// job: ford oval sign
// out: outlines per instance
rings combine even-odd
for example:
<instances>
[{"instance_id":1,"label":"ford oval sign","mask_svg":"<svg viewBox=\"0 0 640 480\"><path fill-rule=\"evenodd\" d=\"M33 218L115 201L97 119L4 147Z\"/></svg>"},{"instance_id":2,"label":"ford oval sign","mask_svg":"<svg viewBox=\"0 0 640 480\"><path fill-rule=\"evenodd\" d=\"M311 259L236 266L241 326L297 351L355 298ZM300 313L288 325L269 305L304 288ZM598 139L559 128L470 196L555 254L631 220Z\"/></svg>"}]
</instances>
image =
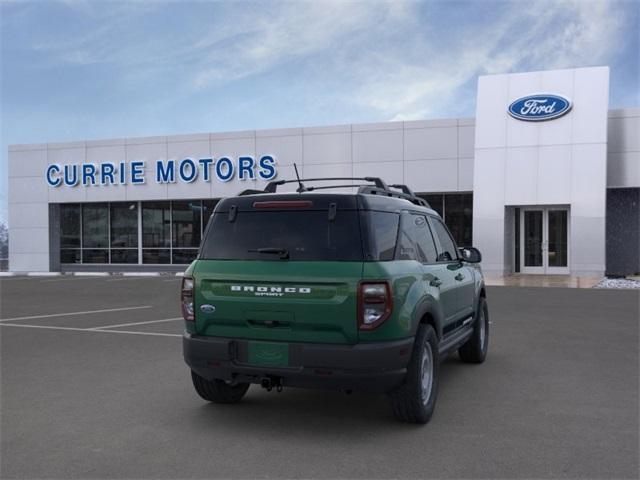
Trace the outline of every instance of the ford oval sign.
<instances>
[{"instance_id":1,"label":"ford oval sign","mask_svg":"<svg viewBox=\"0 0 640 480\"><path fill-rule=\"evenodd\" d=\"M519 98L510 105L508 110L510 115L517 119L527 121L542 121L554 119L563 116L571 110L572 104L570 100L562 96L550 94L537 94Z\"/></svg>"}]
</instances>

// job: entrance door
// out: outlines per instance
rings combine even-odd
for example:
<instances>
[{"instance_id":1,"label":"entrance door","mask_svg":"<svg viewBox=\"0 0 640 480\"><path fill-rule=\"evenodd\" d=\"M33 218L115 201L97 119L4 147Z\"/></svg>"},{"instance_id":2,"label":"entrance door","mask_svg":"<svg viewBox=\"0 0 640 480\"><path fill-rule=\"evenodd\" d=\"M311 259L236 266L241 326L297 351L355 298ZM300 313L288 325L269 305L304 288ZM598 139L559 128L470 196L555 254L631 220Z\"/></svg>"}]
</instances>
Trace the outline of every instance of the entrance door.
<instances>
[{"instance_id":1,"label":"entrance door","mask_svg":"<svg viewBox=\"0 0 640 480\"><path fill-rule=\"evenodd\" d=\"M568 237L569 233L568 214L568 209L564 208L549 207L541 208L533 207L529 208L523 208L520 217L520 272L527 274L569 274L568 257Z\"/></svg>"}]
</instances>

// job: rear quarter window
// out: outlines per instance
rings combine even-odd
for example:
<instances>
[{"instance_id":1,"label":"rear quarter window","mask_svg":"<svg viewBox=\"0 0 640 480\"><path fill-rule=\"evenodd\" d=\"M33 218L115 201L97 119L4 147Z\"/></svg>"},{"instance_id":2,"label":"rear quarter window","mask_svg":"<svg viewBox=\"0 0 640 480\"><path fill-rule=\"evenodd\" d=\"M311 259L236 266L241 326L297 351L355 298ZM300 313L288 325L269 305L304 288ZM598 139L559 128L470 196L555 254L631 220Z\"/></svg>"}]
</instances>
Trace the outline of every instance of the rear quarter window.
<instances>
[{"instance_id":1,"label":"rear quarter window","mask_svg":"<svg viewBox=\"0 0 640 480\"><path fill-rule=\"evenodd\" d=\"M394 259L395 252L398 235L399 215L396 213L371 211L365 213L368 217L369 231L369 239L370 259L374 261L389 261Z\"/></svg>"}]
</instances>

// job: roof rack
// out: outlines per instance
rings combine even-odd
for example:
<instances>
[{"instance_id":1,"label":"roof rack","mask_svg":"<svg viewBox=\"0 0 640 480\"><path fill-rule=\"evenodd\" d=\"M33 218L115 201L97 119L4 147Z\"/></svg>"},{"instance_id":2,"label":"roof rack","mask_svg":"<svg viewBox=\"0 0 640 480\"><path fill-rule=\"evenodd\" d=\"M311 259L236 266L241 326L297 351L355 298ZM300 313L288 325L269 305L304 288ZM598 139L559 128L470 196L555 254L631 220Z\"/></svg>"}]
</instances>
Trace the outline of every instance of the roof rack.
<instances>
[{"instance_id":1,"label":"roof rack","mask_svg":"<svg viewBox=\"0 0 640 480\"><path fill-rule=\"evenodd\" d=\"M421 206L431 208L428 202L422 198L418 197L408 186L401 184L388 185L381 179L377 177L322 177L320 178L292 179L293 180L280 180L269 182L263 191L250 189L244 191L239 194L241 196L262 193L276 193L279 186L291 183L296 183L300 186L295 190L299 193L310 192L316 190L339 188L358 188L358 193L384 196L404 199ZM306 187L302 182L315 182L318 181L361 181L370 182L370 184L343 184L312 186Z\"/></svg>"}]
</instances>

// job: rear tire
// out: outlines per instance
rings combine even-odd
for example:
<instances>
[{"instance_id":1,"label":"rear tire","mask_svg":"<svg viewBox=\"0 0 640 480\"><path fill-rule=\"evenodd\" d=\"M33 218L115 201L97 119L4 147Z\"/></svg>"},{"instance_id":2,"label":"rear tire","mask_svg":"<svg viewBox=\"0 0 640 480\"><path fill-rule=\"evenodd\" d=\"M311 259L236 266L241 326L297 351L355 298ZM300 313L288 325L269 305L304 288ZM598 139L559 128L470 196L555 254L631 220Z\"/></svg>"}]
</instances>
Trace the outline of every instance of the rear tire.
<instances>
[{"instance_id":1,"label":"rear tire","mask_svg":"<svg viewBox=\"0 0 640 480\"><path fill-rule=\"evenodd\" d=\"M420 325L417 332L414 347L408 367L405 383L397 389L389 394L395 416L398 420L411 423L426 423L430 420L435 408L439 381L439 369L438 340L436 333L431 325Z\"/></svg>"},{"instance_id":2,"label":"rear tire","mask_svg":"<svg viewBox=\"0 0 640 480\"><path fill-rule=\"evenodd\" d=\"M210 401L215 403L230 404L236 403L240 401L246 393L250 385L249 383L242 383L231 385L221 380L215 379L210 381L200 376L196 373L191 371L192 382L197 393L205 400Z\"/></svg>"},{"instance_id":3,"label":"rear tire","mask_svg":"<svg viewBox=\"0 0 640 480\"><path fill-rule=\"evenodd\" d=\"M476 318L472 335L467 342L460 347L458 352L463 362L470 363L482 363L485 361L488 349L489 331L489 317L487 303L484 297L480 297Z\"/></svg>"}]
</instances>

